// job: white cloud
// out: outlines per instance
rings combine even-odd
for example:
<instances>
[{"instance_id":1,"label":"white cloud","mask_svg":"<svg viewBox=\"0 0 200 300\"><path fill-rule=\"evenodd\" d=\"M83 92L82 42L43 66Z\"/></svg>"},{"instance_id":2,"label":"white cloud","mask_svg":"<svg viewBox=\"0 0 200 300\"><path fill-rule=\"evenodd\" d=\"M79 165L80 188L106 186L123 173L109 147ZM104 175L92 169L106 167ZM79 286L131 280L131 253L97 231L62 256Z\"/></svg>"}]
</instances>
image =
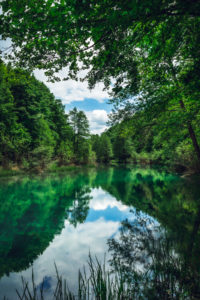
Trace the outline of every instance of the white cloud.
<instances>
[{"instance_id":1,"label":"white cloud","mask_svg":"<svg viewBox=\"0 0 200 300\"><path fill-rule=\"evenodd\" d=\"M83 268L84 264L87 268L87 263L89 251L90 251L92 255L96 255L102 262L104 255L107 251L107 239L117 232L120 225L120 223L111 221L108 222L101 218L96 221L80 224L75 228L66 221L65 222L65 227L59 235L55 236L54 240L49 245L45 251L37 258L33 264L35 282L37 286L46 275L52 278L52 290L55 290L56 286L54 261L56 264L60 274L66 279L70 289L74 290L77 288L78 278L78 271ZM0 282L0 288L2 295L6 295L10 299L15 299L16 295L15 289L20 291L22 286L21 279L21 274L29 282L31 282L32 270L32 266L20 273L13 272L8 276L4 275ZM47 298L50 299L50 294L47 294ZM109 258L109 252L106 257Z\"/></svg>"},{"instance_id":2,"label":"white cloud","mask_svg":"<svg viewBox=\"0 0 200 300\"><path fill-rule=\"evenodd\" d=\"M53 83L49 82L47 82L47 78L42 70L35 70L34 73L37 79L44 82L55 96L56 98L60 98L62 100L63 104L68 104L73 101L84 101L85 98L91 98L95 99L100 102L104 102L108 97L108 93L105 91L103 91L103 84L98 84L91 92L88 88L88 86L87 82L81 82L73 80L63 81ZM59 74L60 78L63 78L67 76L67 69L65 68ZM80 72L80 77L84 77L85 73L86 72Z\"/></svg>"},{"instance_id":3,"label":"white cloud","mask_svg":"<svg viewBox=\"0 0 200 300\"><path fill-rule=\"evenodd\" d=\"M89 90L87 81L83 82L72 80L56 82L54 83L48 82L48 78L45 75L43 70L35 69L34 72L35 77L46 84L50 90L55 96L57 98L61 99L63 104L68 104L74 101L83 101L87 98L94 99L102 103L109 98L108 92L103 91L104 85L101 83L97 84L93 90ZM5 40L0 40L0 49L4 51L10 47L12 43L10 37ZM66 77L68 72L68 68L63 68L59 73L55 74L62 79ZM78 73L78 78L84 78L89 70L85 70Z\"/></svg>"},{"instance_id":4,"label":"white cloud","mask_svg":"<svg viewBox=\"0 0 200 300\"><path fill-rule=\"evenodd\" d=\"M2 52L1 58L7 63L8 62L5 58L4 55L7 54L11 54L12 50L12 46L11 48L12 42L10 38L5 39L7 40L2 40L0 35L0 49ZM1 11L0 13L1 15Z\"/></svg>"},{"instance_id":5,"label":"white cloud","mask_svg":"<svg viewBox=\"0 0 200 300\"><path fill-rule=\"evenodd\" d=\"M101 133L109 127L106 124L106 123L108 120L108 113L104 110L94 110L92 111L86 111L85 113L89 121L91 133L95 134L99 134Z\"/></svg>"},{"instance_id":6,"label":"white cloud","mask_svg":"<svg viewBox=\"0 0 200 300\"><path fill-rule=\"evenodd\" d=\"M90 202L90 208L94 209L95 210L104 210L108 208L109 207L113 208L116 207L121 211L129 211L129 207L116 200L115 198L101 189L94 188L91 193L91 195L93 198Z\"/></svg>"}]
</instances>

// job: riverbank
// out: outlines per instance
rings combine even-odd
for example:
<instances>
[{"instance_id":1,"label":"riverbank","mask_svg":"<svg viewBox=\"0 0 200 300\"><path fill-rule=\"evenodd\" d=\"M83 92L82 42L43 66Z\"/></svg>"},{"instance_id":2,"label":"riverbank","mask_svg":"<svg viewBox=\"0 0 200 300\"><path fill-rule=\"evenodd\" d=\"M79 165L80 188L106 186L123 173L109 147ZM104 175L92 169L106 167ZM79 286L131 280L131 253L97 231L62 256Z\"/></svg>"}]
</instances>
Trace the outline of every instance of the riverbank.
<instances>
[{"instance_id":1,"label":"riverbank","mask_svg":"<svg viewBox=\"0 0 200 300\"><path fill-rule=\"evenodd\" d=\"M106 164L104 163L83 164L79 164L59 165L55 160L44 168L39 167L37 168L26 168L22 166L14 165L4 168L0 165L0 177L6 177L22 175L31 175L55 173L64 173L74 171L78 171L81 169L95 168L102 167L120 167L122 166L134 168L135 167L153 168L158 169L163 171L175 173L181 176L190 176L199 173L197 169L186 168L186 167L181 165L175 164L175 165L167 163L165 164L160 164L151 160L142 160L134 161L118 162L114 160Z\"/></svg>"}]
</instances>

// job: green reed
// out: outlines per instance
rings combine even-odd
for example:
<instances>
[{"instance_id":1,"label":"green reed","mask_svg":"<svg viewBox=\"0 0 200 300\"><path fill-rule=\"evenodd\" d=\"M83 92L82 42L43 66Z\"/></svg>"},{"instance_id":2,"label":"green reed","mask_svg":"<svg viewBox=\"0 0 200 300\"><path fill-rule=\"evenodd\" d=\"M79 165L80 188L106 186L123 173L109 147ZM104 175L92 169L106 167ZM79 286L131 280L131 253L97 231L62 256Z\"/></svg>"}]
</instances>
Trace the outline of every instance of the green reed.
<instances>
[{"instance_id":1,"label":"green reed","mask_svg":"<svg viewBox=\"0 0 200 300\"><path fill-rule=\"evenodd\" d=\"M120 273L114 274L106 268L105 259L102 265L97 258L92 258L91 254L89 254L88 261L89 272L86 275L86 269L84 268L78 274L78 286L77 293L72 292L69 288L65 279L63 279L58 270L56 264L55 265L56 276L57 280L55 289L52 296L52 299L59 300L90 300L94 299L99 300L104 300L131 299L130 291L129 287L126 282L122 280ZM44 280L38 289L35 283L34 273L32 269L32 282L29 284L22 276L22 289L21 294L17 289L16 291L18 299L23 300L46 300L45 293L44 284Z\"/></svg>"}]
</instances>

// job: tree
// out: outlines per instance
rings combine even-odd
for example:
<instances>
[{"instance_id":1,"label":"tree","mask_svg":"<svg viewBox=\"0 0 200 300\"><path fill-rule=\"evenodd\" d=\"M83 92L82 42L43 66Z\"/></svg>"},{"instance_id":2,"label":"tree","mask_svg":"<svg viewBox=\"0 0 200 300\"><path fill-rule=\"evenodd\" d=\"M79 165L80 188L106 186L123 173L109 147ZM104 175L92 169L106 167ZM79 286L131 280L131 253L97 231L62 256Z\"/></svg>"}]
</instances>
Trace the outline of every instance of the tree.
<instances>
[{"instance_id":1,"label":"tree","mask_svg":"<svg viewBox=\"0 0 200 300\"><path fill-rule=\"evenodd\" d=\"M78 111L76 107L74 109L69 112L70 123L73 129L73 145L74 151L76 158L77 161L82 162L86 162L89 155L89 145L88 141L89 135L89 123L85 114L83 111Z\"/></svg>"},{"instance_id":2,"label":"tree","mask_svg":"<svg viewBox=\"0 0 200 300\"><path fill-rule=\"evenodd\" d=\"M72 143L68 141L67 142L63 141L61 141L59 148L57 150L57 154L59 158L59 164L62 165L69 163L71 160L72 162L73 156L73 150Z\"/></svg>"},{"instance_id":3,"label":"tree","mask_svg":"<svg viewBox=\"0 0 200 300\"><path fill-rule=\"evenodd\" d=\"M49 163L52 157L54 152L55 142L54 136L52 131L50 130L48 122L44 119L43 115L36 115L38 127L37 128L37 137L35 141L35 146L32 152L31 153L32 158L31 161L31 166L33 167L39 165L44 169L48 162Z\"/></svg>"},{"instance_id":4,"label":"tree","mask_svg":"<svg viewBox=\"0 0 200 300\"><path fill-rule=\"evenodd\" d=\"M118 121L131 116L137 111L142 109L149 112L150 120L154 119L155 114L167 117L168 124L172 124L175 119L174 128L186 127L200 164L200 150L195 122L198 122L198 110L196 104L199 97L199 62L200 52L199 48L200 34L199 30L200 20L199 10L200 6L199 1L176 1L170 0L161 2L157 0L151 1L121 1L113 2L109 0L91 1L69 1L65 0L59 1L19 1L13 0L8 2L3 0L1 4L3 11L1 17L0 32L3 38L11 37L13 44L13 58L24 67L32 69L36 67L47 69L46 74L53 80L57 80L55 73L66 66L70 67L66 78L78 78L77 71L82 68L88 70L86 78L91 89L98 82L103 82L106 88L110 88L113 77L116 81L112 86L112 101L116 106L117 110L112 119ZM176 109L177 114L167 114Z\"/></svg>"},{"instance_id":5,"label":"tree","mask_svg":"<svg viewBox=\"0 0 200 300\"><path fill-rule=\"evenodd\" d=\"M110 139L105 132L101 136L95 135L93 135L91 139L92 143L92 148L94 152L95 150L96 156L96 158L98 162L102 162L107 163L110 161L113 154L112 147Z\"/></svg>"},{"instance_id":6,"label":"tree","mask_svg":"<svg viewBox=\"0 0 200 300\"><path fill-rule=\"evenodd\" d=\"M130 139L121 136L117 136L117 137L114 142L113 148L114 152L115 158L122 162L124 161L126 162L131 156L131 143Z\"/></svg>"},{"instance_id":7,"label":"tree","mask_svg":"<svg viewBox=\"0 0 200 300\"><path fill-rule=\"evenodd\" d=\"M48 0L26 0L22 1L12 0L8 1L4 0L0 2L3 12L1 16L0 33L4 39L8 37L12 39L14 50L14 56L19 59L23 66L36 67L36 66L50 70L49 75L65 66L70 66L69 77L75 75L78 67L77 63L80 59L85 65L98 63L99 68L107 66L106 70L107 76L111 63L108 61L118 63L123 68L123 57L119 62L115 62L115 57L121 55L120 51L124 48L124 41L128 41L133 45L142 38L145 38L146 33L151 33L154 28L165 22L168 29L173 29L177 32L177 27L185 27L191 22L198 19L200 5L198 1L194 2L177 0L175 3L173 0L163 1L155 0L150 2L147 0L140 2L134 0L130 1L121 1L113 2L109 0L81 1L76 1L62 0L58 1ZM116 70L112 70L116 75ZM115 54L114 57L110 54Z\"/></svg>"},{"instance_id":8,"label":"tree","mask_svg":"<svg viewBox=\"0 0 200 300\"><path fill-rule=\"evenodd\" d=\"M43 169L51 159L57 158L61 155L60 161L67 157L67 161L73 157L69 151L71 147L72 139L72 129L69 124L68 117L65 113L64 108L60 101L55 99L46 86L37 80L26 71L19 69L15 69L10 66L0 62L0 126L1 130L0 135L0 163L5 167L9 166L9 163L14 164L30 166L41 166ZM67 147L64 149L63 144Z\"/></svg>"},{"instance_id":9,"label":"tree","mask_svg":"<svg viewBox=\"0 0 200 300\"><path fill-rule=\"evenodd\" d=\"M50 115L51 123L51 128L57 133L56 138L56 153L61 146L62 149L61 144L63 142L67 144L67 148L69 146L70 149L72 141L73 136L73 132L72 128L69 123L69 116L65 113L65 109L60 99L56 99L50 104L51 106L51 117Z\"/></svg>"},{"instance_id":10,"label":"tree","mask_svg":"<svg viewBox=\"0 0 200 300\"><path fill-rule=\"evenodd\" d=\"M14 98L7 82L9 77L8 70L4 64L0 63L0 113L0 162L4 167L8 167L10 161L16 160L14 161L20 162L21 158L26 152L31 142L31 136L23 125L17 122L18 120L15 111L15 107Z\"/></svg>"}]
</instances>

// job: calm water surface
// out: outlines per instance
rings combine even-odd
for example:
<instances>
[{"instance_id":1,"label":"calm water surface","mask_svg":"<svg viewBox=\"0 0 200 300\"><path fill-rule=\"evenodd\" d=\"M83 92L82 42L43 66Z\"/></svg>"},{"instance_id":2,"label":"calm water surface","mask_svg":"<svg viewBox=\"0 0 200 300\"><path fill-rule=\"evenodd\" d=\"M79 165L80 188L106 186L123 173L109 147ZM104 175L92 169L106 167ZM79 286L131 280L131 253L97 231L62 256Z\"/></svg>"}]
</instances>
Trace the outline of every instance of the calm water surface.
<instances>
[{"instance_id":1,"label":"calm water surface","mask_svg":"<svg viewBox=\"0 0 200 300\"><path fill-rule=\"evenodd\" d=\"M67 281L70 289L75 290L77 286L77 271L87 264L88 255L89 251L103 261L104 253L112 262L117 259L124 271L130 274L137 272L143 272L147 269L151 270L148 282L157 276L164 278L162 284L173 281L174 286L181 286L187 296L193 295L199 299L200 295L199 281L200 275L200 185L199 177L188 178L184 179L168 173L151 169L133 168L104 168L100 169L81 170L66 174L45 176L0 179L0 300L5 294L9 300L16 299L16 289L21 290L21 275L31 282L33 268L36 282L39 289L44 277L45 288L47 295L51 295L56 285L54 261L59 271Z\"/></svg>"}]
</instances>

